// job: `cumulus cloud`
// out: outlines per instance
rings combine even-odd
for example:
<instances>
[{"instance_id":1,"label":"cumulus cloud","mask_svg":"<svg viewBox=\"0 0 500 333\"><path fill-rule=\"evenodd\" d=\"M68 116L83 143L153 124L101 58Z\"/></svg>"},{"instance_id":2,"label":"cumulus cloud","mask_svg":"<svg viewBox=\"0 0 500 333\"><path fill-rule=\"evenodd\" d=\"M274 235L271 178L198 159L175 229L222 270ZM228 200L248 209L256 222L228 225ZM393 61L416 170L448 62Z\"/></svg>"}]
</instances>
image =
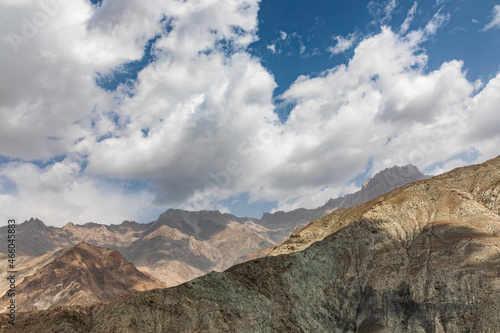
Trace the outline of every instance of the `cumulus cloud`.
<instances>
[{"instance_id":1,"label":"cumulus cloud","mask_svg":"<svg viewBox=\"0 0 500 333\"><path fill-rule=\"evenodd\" d=\"M481 92L468 101L467 107L470 111L470 118L475 126L470 126L468 138L472 141L484 141L482 140L494 141L498 140L500 133L496 124L500 124L500 115L498 112L498 108L500 104L500 96L498 92L500 91L500 73L497 76L490 80Z\"/></svg>"},{"instance_id":2,"label":"cumulus cloud","mask_svg":"<svg viewBox=\"0 0 500 333\"><path fill-rule=\"evenodd\" d=\"M438 70L426 73L427 56L420 46L430 35L429 29L410 32L407 37L402 37L385 26L380 34L366 38L356 47L353 57L347 66L342 65L327 71L316 77L301 77L281 96L289 102L296 104L285 126L286 141L293 142L288 159L272 176L275 196L289 199L280 201L278 209L289 209L313 205L308 195L298 198L286 191L293 187L300 189L299 193L306 193L314 187L319 194L320 184L330 184L332 188L342 185L359 173L371 156L376 156L371 174L393 165L403 165L411 163L423 170L438 164L442 166L437 169L446 171L464 160L458 159L442 165L445 156L456 156L473 146L484 146L497 135L487 132L482 136L467 141L468 128L476 128L479 135L486 124L480 125L481 115L491 115L491 108L497 102L494 92L496 80L492 80L484 90L474 96L477 83L468 82L461 60L444 63ZM493 150L488 150L488 157L495 156ZM482 98L488 102L487 106L481 103Z\"/></svg>"},{"instance_id":3,"label":"cumulus cloud","mask_svg":"<svg viewBox=\"0 0 500 333\"><path fill-rule=\"evenodd\" d=\"M42 191L50 189L55 196L71 198L79 202L84 192L89 194L87 201L107 196L119 196L121 186L98 188L100 179L86 176L128 179L135 177L144 180L163 174L157 182L161 186L156 200L175 197L178 203L184 194L175 187L176 182L183 189L199 186L200 179L183 184L181 180L190 178L189 171L208 178L207 168L196 164L214 152L216 158L226 159L219 142L234 140L224 129L234 127L234 133L247 125L242 114L257 122L273 121L271 94L275 84L270 75L254 60L241 50L255 40L257 1L195 1L187 3L156 1L135 2L105 1L101 7L94 7L87 1L27 1L15 5L1 3L3 13L11 20L3 25L2 63L0 73L5 82L0 91L1 155L26 161L39 160L46 164L61 155L66 163L79 170L66 175L61 171L58 178L29 162L25 162L50 188L37 186L14 197L4 197L7 202L18 201L18 207L33 201L36 193L50 206L51 200ZM125 63L137 60L143 56L145 43L157 34L162 36L154 45L159 61L140 72L132 96L129 87L121 86L115 93L106 91L96 84L97 73L110 74ZM11 168L22 169L22 163L5 165L3 175L16 182L21 180L8 172ZM166 172L172 162L189 172L183 176L175 175L178 171ZM197 147L198 157L193 149L191 162L185 157L185 164L178 162L192 147ZM251 113L256 110L270 114L270 121ZM74 191L69 191L59 185L75 181ZM172 21L173 29L165 32L164 22L167 18ZM117 209L116 214L128 219L132 215ZM88 209L105 222L107 215ZM215 170L224 162L207 164ZM239 135L256 130L254 124ZM244 87L242 81L255 82L251 87ZM76 218L81 216L75 207L74 214L65 214ZM51 3L50 13L40 4ZM221 132L219 137L213 138L211 131ZM150 134L144 139L141 130L147 130ZM16 187L21 190L28 185L24 182ZM102 196L90 194L92 188ZM162 184L170 188L162 192ZM125 203L130 195L122 195ZM31 21L24 24L25 16ZM225 110L218 109L226 103ZM241 115L232 111L240 109Z\"/></svg>"},{"instance_id":4,"label":"cumulus cloud","mask_svg":"<svg viewBox=\"0 0 500 333\"><path fill-rule=\"evenodd\" d=\"M62 169L62 174L55 175L59 172L54 170L57 166L40 170L38 166L28 163L13 163L2 166L1 173L17 184L16 193L0 195L0 202L3 218L14 218L22 221L30 217L37 217L50 224L61 226L68 222L83 223L93 221L110 224L120 223L124 220L141 220L145 215L149 215L148 210L155 210L151 205L154 196L149 192L144 190L128 194L116 187L86 177L82 178L75 178L68 175L66 169Z\"/></svg>"},{"instance_id":5,"label":"cumulus cloud","mask_svg":"<svg viewBox=\"0 0 500 333\"><path fill-rule=\"evenodd\" d=\"M500 5L495 5L493 11L492 17L493 17L490 23L486 24L482 31L487 31L491 29L498 28L500 28Z\"/></svg>"},{"instance_id":6,"label":"cumulus cloud","mask_svg":"<svg viewBox=\"0 0 500 333\"><path fill-rule=\"evenodd\" d=\"M258 1L127 1L107 0L98 8L83 0L59 1L53 15L29 38L23 36L24 16L30 19L44 10L31 0L14 4L10 2L0 4L11 21L1 27L5 37L11 32L27 40L2 39L0 76L6 83L0 87L0 154L8 161L0 165L0 211L6 215L16 215L21 219L37 216L52 224L93 221L106 223L135 218L144 221L147 211L172 207L200 209L226 208L220 202L246 193L252 202L261 200L278 202L277 210L320 206L329 198L355 188L346 186L363 168L369 160L373 160L372 173L393 165L412 163L420 168L445 169L460 162L448 160L475 146L482 158L494 154L498 135L494 128L498 102L498 76L485 84L481 91L477 82L468 82L462 61L453 60L430 72L426 71L428 58L422 46L450 17L439 11L424 28L409 31L413 8L398 33L384 26L380 33L365 37L354 47L355 35L339 37L332 53L352 47L355 51L348 63L331 68L315 76L301 76L279 97L294 106L287 121L281 122L274 111L273 94L276 84L272 75L246 48L256 40ZM105 90L96 83L97 74L107 75L144 56L145 45L155 36L151 60L137 74L137 79L121 85L114 91ZM381 9L381 20L387 20L394 11L394 1L387 1ZM293 34L280 34L279 41L287 41Z\"/></svg>"}]
</instances>

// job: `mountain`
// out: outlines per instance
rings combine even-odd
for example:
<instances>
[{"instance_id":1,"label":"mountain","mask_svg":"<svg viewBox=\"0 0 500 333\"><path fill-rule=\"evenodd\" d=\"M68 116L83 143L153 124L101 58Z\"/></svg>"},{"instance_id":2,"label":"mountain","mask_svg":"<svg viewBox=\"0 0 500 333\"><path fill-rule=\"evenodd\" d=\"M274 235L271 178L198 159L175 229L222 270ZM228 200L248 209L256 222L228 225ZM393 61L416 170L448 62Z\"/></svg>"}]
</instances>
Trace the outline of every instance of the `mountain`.
<instances>
[{"instance_id":1,"label":"mountain","mask_svg":"<svg viewBox=\"0 0 500 333\"><path fill-rule=\"evenodd\" d=\"M306 226L275 250L274 255L239 264L223 272L213 272L176 287L136 293L90 307L67 307L26 314L19 314L15 327L4 328L2 332L123 332L154 331L177 332L458 332L498 332L500 327L500 198L500 157L478 165L456 169L446 174L412 183L360 205L335 212Z\"/></svg>"},{"instance_id":2,"label":"mountain","mask_svg":"<svg viewBox=\"0 0 500 333\"><path fill-rule=\"evenodd\" d=\"M268 236L265 229L251 222L241 223L234 221L225 221L223 228L206 240L197 238L193 233L187 234L176 228L170 227L165 223L162 216L139 239L120 249L126 259L134 263L139 269L148 273L172 286L185 282L213 270L221 271L228 268L248 255L261 249L269 247L274 244ZM192 218L197 215L192 212L184 212ZM202 212L199 216L203 217L200 221L208 221ZM211 225L207 222L202 225Z\"/></svg>"},{"instance_id":3,"label":"mountain","mask_svg":"<svg viewBox=\"0 0 500 333\"><path fill-rule=\"evenodd\" d=\"M16 281L22 281L26 277L34 274L37 270L53 261L63 254L68 249L61 249L56 251L50 252L41 256L36 257L22 256L16 257L15 264L16 262ZM0 279L0 295L4 295L10 287L10 282L6 279ZM0 271L5 272L9 271L9 262L7 261L8 257L6 256L0 259Z\"/></svg>"},{"instance_id":4,"label":"mountain","mask_svg":"<svg viewBox=\"0 0 500 333\"><path fill-rule=\"evenodd\" d=\"M246 218L239 218L233 215L216 211L208 211L204 210L200 211L188 211L177 209L170 209L160 215L160 217L149 226L144 235L146 235L155 231L162 226L167 226L171 228L174 228L187 235L192 236L198 240L208 240L214 235L226 229L228 224L232 221L244 222L252 219Z\"/></svg>"},{"instance_id":5,"label":"mountain","mask_svg":"<svg viewBox=\"0 0 500 333\"><path fill-rule=\"evenodd\" d=\"M239 217L214 211L188 211L170 208L155 221L145 224L128 221L118 225L103 225L91 222L83 225L76 225L70 222L62 228L47 226L41 221L33 218L17 226L17 252L20 262L34 263L33 259L62 249L71 247L83 241L90 244L120 251L124 257L142 271L150 274L171 286L177 285L214 270L222 271L237 263L263 256L271 251L271 247L281 242L296 229L312 221L323 217L333 211L361 203L407 183L425 178L416 167L408 165L404 167L394 167L381 171L365 184L361 190L337 199L331 199L324 206L314 209L299 209L289 212L264 213L261 219ZM6 248L5 238L0 240L0 248ZM0 232L6 232L6 227L1 227Z\"/></svg>"},{"instance_id":6,"label":"mountain","mask_svg":"<svg viewBox=\"0 0 500 333\"><path fill-rule=\"evenodd\" d=\"M105 248L93 246L83 242L71 248L63 251L58 257L39 269L32 275L26 277L16 287L16 305L17 311L31 311L52 308L63 305L88 305L112 299L136 291L143 291L156 288L166 288L165 284L137 270L133 265L126 261L119 252ZM0 305L3 310L9 303L11 298L5 293L0 299Z\"/></svg>"},{"instance_id":7,"label":"mountain","mask_svg":"<svg viewBox=\"0 0 500 333\"><path fill-rule=\"evenodd\" d=\"M333 211L355 206L373 199L383 194L412 182L424 179L429 177L421 173L418 168L412 165L407 165L402 167L396 166L383 170L376 174L373 178L365 180L361 190L335 199L331 199L324 205L315 209L306 209L302 208L287 212L265 213L260 221L255 221L263 226L270 229L269 235L276 243L280 243L293 232L295 228L302 226L308 223L321 218L327 215Z\"/></svg>"},{"instance_id":8,"label":"mountain","mask_svg":"<svg viewBox=\"0 0 500 333\"><path fill-rule=\"evenodd\" d=\"M330 209L332 211L348 207L356 206L373 199L381 195L403 186L409 183L428 178L430 176L423 175L418 168L412 165L407 165L402 167L396 166L386 169L378 173L372 178L366 179L362 186L361 190L352 194L348 194L342 197L335 199L330 199L323 207Z\"/></svg>"},{"instance_id":9,"label":"mountain","mask_svg":"<svg viewBox=\"0 0 500 333\"><path fill-rule=\"evenodd\" d=\"M71 247L83 241L85 241L96 246L100 246L115 249L128 244L139 237L149 226L149 224L142 224L134 222L126 221L119 225L103 225L95 223L87 223L83 225L76 225L70 222L61 228L46 226L40 219L32 218L16 226L16 252L17 256L37 257L59 249ZM0 245L3 250L7 245L5 238L0 238ZM6 234L7 227L5 226L0 228L0 232Z\"/></svg>"}]
</instances>

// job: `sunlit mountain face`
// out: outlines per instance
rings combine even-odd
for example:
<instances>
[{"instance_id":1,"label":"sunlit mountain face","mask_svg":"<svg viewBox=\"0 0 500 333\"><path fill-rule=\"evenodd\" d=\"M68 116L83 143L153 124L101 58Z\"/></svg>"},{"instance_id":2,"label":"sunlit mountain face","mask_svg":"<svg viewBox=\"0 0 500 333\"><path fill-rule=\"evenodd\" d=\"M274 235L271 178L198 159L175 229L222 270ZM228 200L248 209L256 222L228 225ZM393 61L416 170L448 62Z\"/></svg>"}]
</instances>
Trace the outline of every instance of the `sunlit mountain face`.
<instances>
[{"instance_id":1,"label":"sunlit mountain face","mask_svg":"<svg viewBox=\"0 0 500 333\"><path fill-rule=\"evenodd\" d=\"M462 166L482 162L498 155L500 89L499 63L500 5L497 1L402 1L321 1L275 0L173 1L5 0L0 5L0 219L28 220L33 216L59 228L70 221L81 224L91 221L108 224L131 220L151 222L168 209L215 210L241 217L261 218L262 213L320 207L330 199L360 190L364 180L391 166L413 164L425 174L434 175Z\"/></svg>"}]
</instances>

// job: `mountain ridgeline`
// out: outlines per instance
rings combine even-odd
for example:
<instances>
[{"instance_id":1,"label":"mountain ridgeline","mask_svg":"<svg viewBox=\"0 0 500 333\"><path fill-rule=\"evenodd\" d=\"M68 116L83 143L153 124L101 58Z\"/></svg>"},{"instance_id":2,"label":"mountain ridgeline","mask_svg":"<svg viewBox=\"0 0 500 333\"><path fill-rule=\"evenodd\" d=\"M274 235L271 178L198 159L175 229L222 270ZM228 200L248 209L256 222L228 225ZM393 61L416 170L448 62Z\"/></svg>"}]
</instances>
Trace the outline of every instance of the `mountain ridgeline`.
<instances>
[{"instance_id":1,"label":"mountain ridgeline","mask_svg":"<svg viewBox=\"0 0 500 333\"><path fill-rule=\"evenodd\" d=\"M214 270L221 271L250 258L254 258L267 254L271 247L281 242L298 227L321 218L334 211L362 203L411 182L426 178L416 167L409 165L402 167L393 167L382 171L366 182L361 191L339 198L329 200L324 206L314 209L298 209L288 212L265 213L261 219L249 218L240 218L230 214L224 214L217 211L188 211L171 209L160 215L157 220L146 224L126 221L119 225L103 225L95 223L76 225L70 222L61 228L47 226L41 221L33 218L19 225L17 229L17 253L21 262L42 262L48 256L56 251L74 246L84 241L95 246L104 247L120 251L126 260L134 264L138 269L151 275L170 286L177 285ZM0 238L0 248L6 248L5 240Z\"/></svg>"}]
</instances>

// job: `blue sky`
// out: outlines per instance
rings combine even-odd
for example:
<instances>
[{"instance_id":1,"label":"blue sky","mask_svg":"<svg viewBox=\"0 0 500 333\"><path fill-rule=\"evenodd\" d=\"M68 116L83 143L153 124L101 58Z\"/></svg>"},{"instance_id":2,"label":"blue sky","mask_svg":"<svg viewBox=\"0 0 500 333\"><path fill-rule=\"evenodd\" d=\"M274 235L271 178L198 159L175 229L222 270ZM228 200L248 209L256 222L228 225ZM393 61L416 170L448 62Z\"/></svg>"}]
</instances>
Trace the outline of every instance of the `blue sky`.
<instances>
[{"instance_id":1,"label":"blue sky","mask_svg":"<svg viewBox=\"0 0 500 333\"><path fill-rule=\"evenodd\" d=\"M437 174L459 166L480 162L498 155L499 92L500 5L498 1L443 0L421 1L389 0L382 1L266 0L119 1L7 0L0 4L1 57L0 74L0 209L3 218L12 217L23 220L33 216L53 225L89 222L118 223L124 220L150 221L167 208L217 209L238 215L260 217L263 212L324 205L327 199L358 190L364 179L389 166L413 163L428 174Z\"/></svg>"},{"instance_id":2,"label":"blue sky","mask_svg":"<svg viewBox=\"0 0 500 333\"><path fill-rule=\"evenodd\" d=\"M322 1L278 0L262 2L259 13L259 40L250 46L252 53L261 58L263 63L273 74L279 86L275 91L276 96L287 89L299 75L314 75L341 63L347 63L353 51L332 56L326 49L333 44L335 36L346 36L356 31L360 37L380 32L380 20L385 14L367 9L369 1ZM485 32L480 31L492 13L492 9L499 1L478 1L417 1L418 8L412 27L424 26L438 10L450 15L450 19L436 36L423 44L430 57L427 70L437 70L443 62L458 59L463 60L471 80L491 78L499 69L498 56L500 52L500 41L496 30ZM406 18L408 12L415 2L411 1L396 1L396 6L390 18L383 23L397 30ZM266 47L278 40L280 53L273 53ZM281 32L285 32L288 36L285 41L280 41ZM299 52L301 44L307 48L303 55ZM384 6L384 1L377 1L378 6Z\"/></svg>"}]
</instances>

